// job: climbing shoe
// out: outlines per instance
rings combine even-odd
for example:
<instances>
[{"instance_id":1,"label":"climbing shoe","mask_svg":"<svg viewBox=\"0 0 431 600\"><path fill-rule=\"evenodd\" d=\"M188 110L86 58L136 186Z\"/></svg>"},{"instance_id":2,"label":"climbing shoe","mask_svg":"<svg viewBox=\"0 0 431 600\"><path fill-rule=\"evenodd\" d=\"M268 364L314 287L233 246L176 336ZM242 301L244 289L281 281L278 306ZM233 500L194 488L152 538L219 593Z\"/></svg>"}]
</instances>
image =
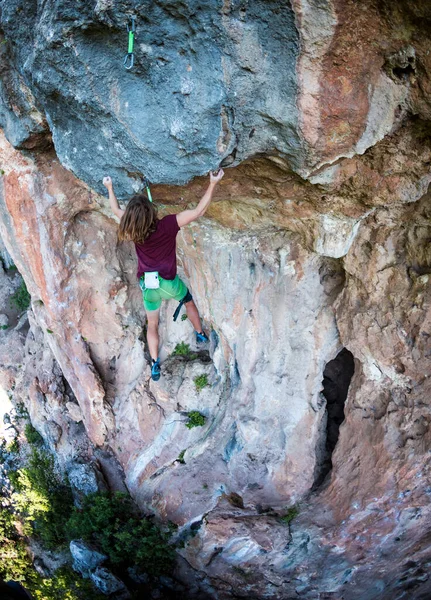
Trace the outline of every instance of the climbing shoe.
<instances>
[{"instance_id":1,"label":"climbing shoe","mask_svg":"<svg viewBox=\"0 0 431 600\"><path fill-rule=\"evenodd\" d=\"M199 344L207 343L209 342L209 338L208 337L205 333L204 331L200 332L196 332L196 342Z\"/></svg>"},{"instance_id":2,"label":"climbing shoe","mask_svg":"<svg viewBox=\"0 0 431 600\"><path fill-rule=\"evenodd\" d=\"M160 378L161 374L161 370L159 360L158 358L156 361L152 360L151 373L151 377L153 381L158 381Z\"/></svg>"}]
</instances>

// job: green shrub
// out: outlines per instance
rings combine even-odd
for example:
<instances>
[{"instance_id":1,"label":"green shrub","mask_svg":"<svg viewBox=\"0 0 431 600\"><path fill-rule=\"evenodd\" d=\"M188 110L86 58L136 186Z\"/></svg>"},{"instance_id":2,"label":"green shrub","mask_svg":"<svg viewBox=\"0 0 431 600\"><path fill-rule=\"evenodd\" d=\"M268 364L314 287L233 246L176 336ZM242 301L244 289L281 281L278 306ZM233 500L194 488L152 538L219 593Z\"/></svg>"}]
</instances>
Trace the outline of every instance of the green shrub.
<instances>
[{"instance_id":1,"label":"green shrub","mask_svg":"<svg viewBox=\"0 0 431 600\"><path fill-rule=\"evenodd\" d=\"M70 488L55 471L53 458L49 453L41 449L33 448L31 456L26 467L14 472L9 472L9 478L16 491L13 495L14 507L22 521L25 532L28 536L34 532L41 540L48 549L53 549L64 544L66 540L65 529L73 504L73 499Z\"/></svg>"},{"instance_id":2,"label":"green shrub","mask_svg":"<svg viewBox=\"0 0 431 600\"><path fill-rule=\"evenodd\" d=\"M191 350L189 344L183 342L178 343L172 353L173 357L174 355L187 356L190 354Z\"/></svg>"},{"instance_id":3,"label":"green shrub","mask_svg":"<svg viewBox=\"0 0 431 600\"><path fill-rule=\"evenodd\" d=\"M184 313L181 317L181 321L184 321L188 319L188 317L186 313Z\"/></svg>"},{"instance_id":4,"label":"green shrub","mask_svg":"<svg viewBox=\"0 0 431 600\"><path fill-rule=\"evenodd\" d=\"M16 291L12 294L10 298L10 302L11 306L16 308L22 312L28 309L30 305L31 297L27 289L24 280L22 282Z\"/></svg>"},{"instance_id":5,"label":"green shrub","mask_svg":"<svg viewBox=\"0 0 431 600\"><path fill-rule=\"evenodd\" d=\"M19 442L17 437L15 437L10 443L6 445L6 451L9 453L17 454L19 452L20 448Z\"/></svg>"},{"instance_id":6,"label":"green shrub","mask_svg":"<svg viewBox=\"0 0 431 600\"><path fill-rule=\"evenodd\" d=\"M197 392L199 392L206 387L209 386L208 378L207 374L203 374L194 378L194 381Z\"/></svg>"},{"instance_id":7,"label":"green shrub","mask_svg":"<svg viewBox=\"0 0 431 600\"><path fill-rule=\"evenodd\" d=\"M1 325L0 328L0 330L6 330L10 327L7 325Z\"/></svg>"},{"instance_id":8,"label":"green shrub","mask_svg":"<svg viewBox=\"0 0 431 600\"><path fill-rule=\"evenodd\" d=\"M186 450L187 449L185 449L181 451L177 459L176 460L182 464L186 464L184 458Z\"/></svg>"},{"instance_id":9,"label":"green shrub","mask_svg":"<svg viewBox=\"0 0 431 600\"><path fill-rule=\"evenodd\" d=\"M172 356L179 355L179 356L183 356L189 359L189 360L193 360L197 358L198 354L191 351L189 344L183 342L179 342L181 343L177 344L173 352L172 351Z\"/></svg>"},{"instance_id":10,"label":"green shrub","mask_svg":"<svg viewBox=\"0 0 431 600\"><path fill-rule=\"evenodd\" d=\"M280 516L280 520L287 524L289 524L299 513L299 508L295 505L287 509L287 511L285 515L281 517Z\"/></svg>"},{"instance_id":11,"label":"green shrub","mask_svg":"<svg viewBox=\"0 0 431 600\"><path fill-rule=\"evenodd\" d=\"M189 420L186 424L187 428L191 429L195 427L202 426L204 425L206 421L206 417L204 415L197 411L192 411L187 414Z\"/></svg>"},{"instance_id":12,"label":"green shrub","mask_svg":"<svg viewBox=\"0 0 431 600\"><path fill-rule=\"evenodd\" d=\"M149 519L138 515L132 502L126 495L118 492L112 495L105 493L97 493L90 495L85 498L81 509L74 508L67 525L68 536L70 540L80 538L95 545L106 554L114 565L136 565L150 574L155 576L171 572L174 564L175 550L168 542L170 534L162 530Z\"/></svg>"},{"instance_id":13,"label":"green shrub","mask_svg":"<svg viewBox=\"0 0 431 600\"><path fill-rule=\"evenodd\" d=\"M102 600L103 596L96 592L90 582L82 580L70 567L64 567L55 572L52 578L41 578L33 568L32 560L27 551L25 543L16 526L16 517L8 510L0 506L0 578L5 581L12 580L22 583L35 600Z\"/></svg>"},{"instance_id":14,"label":"green shrub","mask_svg":"<svg viewBox=\"0 0 431 600\"><path fill-rule=\"evenodd\" d=\"M43 442L43 438L30 422L25 425L25 435L30 445L41 445Z\"/></svg>"}]
</instances>

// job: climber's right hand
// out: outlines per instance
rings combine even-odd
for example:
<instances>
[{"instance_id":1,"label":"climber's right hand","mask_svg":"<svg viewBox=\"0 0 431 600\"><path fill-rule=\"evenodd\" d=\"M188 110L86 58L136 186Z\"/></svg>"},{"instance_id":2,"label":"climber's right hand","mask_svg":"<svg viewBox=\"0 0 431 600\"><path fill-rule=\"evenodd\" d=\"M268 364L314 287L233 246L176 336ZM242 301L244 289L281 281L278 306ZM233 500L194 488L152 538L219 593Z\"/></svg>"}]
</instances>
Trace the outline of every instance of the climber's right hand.
<instances>
[{"instance_id":1,"label":"climber's right hand","mask_svg":"<svg viewBox=\"0 0 431 600\"><path fill-rule=\"evenodd\" d=\"M224 173L223 169L220 169L216 172L210 172L210 181L212 184L216 184L217 183L221 180L224 175Z\"/></svg>"},{"instance_id":2,"label":"climber's right hand","mask_svg":"<svg viewBox=\"0 0 431 600\"><path fill-rule=\"evenodd\" d=\"M109 190L109 188L112 188L112 180L110 176L105 176L102 182L105 187Z\"/></svg>"}]
</instances>

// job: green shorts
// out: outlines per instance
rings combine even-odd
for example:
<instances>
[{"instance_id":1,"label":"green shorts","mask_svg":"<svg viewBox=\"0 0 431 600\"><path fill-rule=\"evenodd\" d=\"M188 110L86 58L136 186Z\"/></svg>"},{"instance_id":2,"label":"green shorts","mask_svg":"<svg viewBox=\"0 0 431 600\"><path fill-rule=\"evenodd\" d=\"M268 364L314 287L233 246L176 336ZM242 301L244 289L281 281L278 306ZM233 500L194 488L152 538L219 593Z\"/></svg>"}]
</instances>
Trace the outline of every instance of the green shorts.
<instances>
[{"instance_id":1,"label":"green shorts","mask_svg":"<svg viewBox=\"0 0 431 600\"><path fill-rule=\"evenodd\" d=\"M143 294L143 300L145 309L149 311L159 310L163 298L167 300L173 299L180 301L186 296L188 289L182 280L181 280L178 275L172 280L166 280L159 276L160 287L157 289L146 289L144 283L144 275L138 280Z\"/></svg>"}]
</instances>

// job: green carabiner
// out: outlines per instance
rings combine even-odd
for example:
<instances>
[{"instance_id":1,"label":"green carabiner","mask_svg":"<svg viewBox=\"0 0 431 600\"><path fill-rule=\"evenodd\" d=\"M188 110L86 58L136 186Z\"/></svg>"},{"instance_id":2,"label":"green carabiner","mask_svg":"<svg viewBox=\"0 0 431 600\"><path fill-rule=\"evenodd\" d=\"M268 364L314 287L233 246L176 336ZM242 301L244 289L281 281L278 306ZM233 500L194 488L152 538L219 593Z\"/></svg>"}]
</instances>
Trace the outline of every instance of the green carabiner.
<instances>
[{"instance_id":1,"label":"green carabiner","mask_svg":"<svg viewBox=\"0 0 431 600\"><path fill-rule=\"evenodd\" d=\"M150 202L153 202L151 193L150 188L150 184L149 180L145 177L143 177L142 180L143 180L143 184L146 189L147 195Z\"/></svg>"},{"instance_id":2,"label":"green carabiner","mask_svg":"<svg viewBox=\"0 0 431 600\"><path fill-rule=\"evenodd\" d=\"M124 65L127 70L129 70L133 67L134 63L134 41L136 29L136 18L131 16L131 21L127 24L128 38L128 50L126 55L124 59Z\"/></svg>"}]
</instances>

